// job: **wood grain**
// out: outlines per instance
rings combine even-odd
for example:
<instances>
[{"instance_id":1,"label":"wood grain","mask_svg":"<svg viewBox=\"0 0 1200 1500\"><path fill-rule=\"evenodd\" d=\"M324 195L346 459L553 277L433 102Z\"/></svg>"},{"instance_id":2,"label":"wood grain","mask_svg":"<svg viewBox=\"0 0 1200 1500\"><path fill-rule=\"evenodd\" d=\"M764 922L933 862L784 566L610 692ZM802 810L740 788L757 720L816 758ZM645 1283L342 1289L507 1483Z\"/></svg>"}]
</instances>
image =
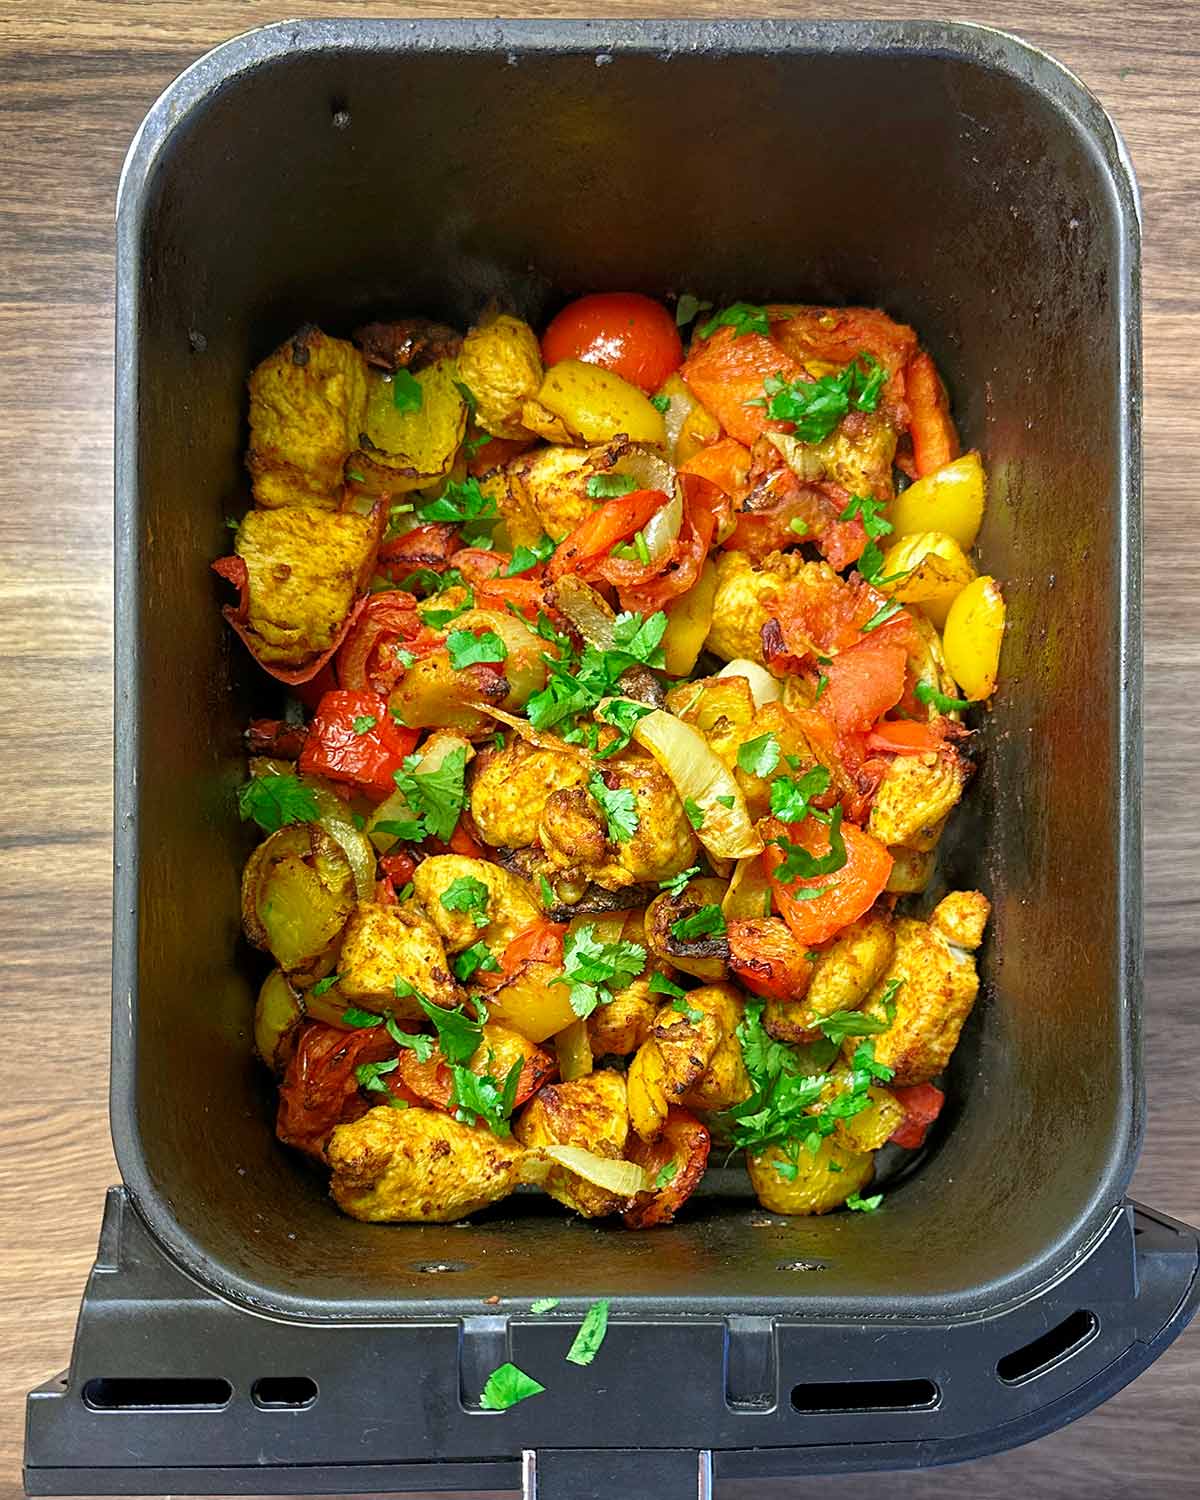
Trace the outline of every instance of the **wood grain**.
<instances>
[{"instance_id":1,"label":"wood grain","mask_svg":"<svg viewBox=\"0 0 1200 1500\"><path fill-rule=\"evenodd\" d=\"M0 693L6 816L0 829L0 903L6 934L0 999L5 1037L0 1072L0 1498L18 1494L23 1392L66 1364L80 1292L93 1254L104 1185L115 1179L106 1116L110 901L112 229L115 188L125 148L144 111L176 73L214 43L257 24L294 15L455 15L451 6L290 1L286 4L60 0L54 8L0 0L0 411L0 594L7 643ZM1146 1063L1150 1089L1149 1131L1134 1190L1157 1209L1200 1221L1200 1153L1193 1081L1200 1063L1200 1012L1192 1001L1198 950L1193 869L1200 819L1190 780L1200 745L1193 706L1200 692L1200 551L1190 546L1200 439L1191 411L1200 368L1200 266L1195 233L1200 115L1192 5L1161 0L1070 0L967 8L967 17L1017 31L1068 63L1102 99L1121 127L1141 177L1146 221L1147 942ZM978 1500L1021 1494L1034 1500L1198 1493L1200 1449L1194 1394L1200 1381L1200 1329L1192 1330L1141 1380L1097 1413L1031 1447L960 1470L754 1488L755 1495L937 1497L966 1492ZM659 5L656 14L821 16L822 5ZM541 2L523 14L635 16L642 4L571 7ZM941 6L892 0L869 8L877 16L936 16Z\"/></svg>"}]
</instances>

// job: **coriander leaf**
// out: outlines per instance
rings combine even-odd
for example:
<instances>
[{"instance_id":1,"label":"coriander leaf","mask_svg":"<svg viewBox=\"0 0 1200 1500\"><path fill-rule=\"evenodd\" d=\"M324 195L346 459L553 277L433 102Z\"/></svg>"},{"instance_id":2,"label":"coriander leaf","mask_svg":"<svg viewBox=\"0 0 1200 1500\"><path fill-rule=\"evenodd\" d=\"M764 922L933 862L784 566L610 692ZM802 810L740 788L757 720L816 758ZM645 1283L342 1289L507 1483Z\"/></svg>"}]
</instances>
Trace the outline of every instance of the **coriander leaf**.
<instances>
[{"instance_id":1,"label":"coriander leaf","mask_svg":"<svg viewBox=\"0 0 1200 1500\"><path fill-rule=\"evenodd\" d=\"M386 819L375 822L372 826L372 833L380 833L391 836L398 841L409 842L420 842L426 835L424 825L417 819L399 820Z\"/></svg>"},{"instance_id":2,"label":"coriander leaf","mask_svg":"<svg viewBox=\"0 0 1200 1500\"><path fill-rule=\"evenodd\" d=\"M791 531L798 535L803 536L809 533L810 527L807 521L797 516L790 519L788 524Z\"/></svg>"},{"instance_id":3,"label":"coriander leaf","mask_svg":"<svg viewBox=\"0 0 1200 1500\"><path fill-rule=\"evenodd\" d=\"M447 522L459 525L463 540L469 545L478 545L481 539L490 542L492 532L499 518L495 498L481 491L478 480L472 476L462 481L447 481L440 496L416 501L416 514L422 522Z\"/></svg>"},{"instance_id":4,"label":"coriander leaf","mask_svg":"<svg viewBox=\"0 0 1200 1500\"><path fill-rule=\"evenodd\" d=\"M403 413L421 411L423 406L423 390L420 384L408 370L402 368L396 370L391 378L392 386L393 405L396 410Z\"/></svg>"},{"instance_id":5,"label":"coriander leaf","mask_svg":"<svg viewBox=\"0 0 1200 1500\"><path fill-rule=\"evenodd\" d=\"M670 406L670 397L660 393L650 397L651 403L658 412L665 414L668 410Z\"/></svg>"},{"instance_id":6,"label":"coriander leaf","mask_svg":"<svg viewBox=\"0 0 1200 1500\"><path fill-rule=\"evenodd\" d=\"M805 443L818 443L824 440L853 407L859 410L875 411L886 372L870 355L864 353L836 374L822 376L814 380L787 381L781 374L767 376L763 381L764 399L750 404L763 404L770 419L793 423L796 436Z\"/></svg>"},{"instance_id":7,"label":"coriander leaf","mask_svg":"<svg viewBox=\"0 0 1200 1500\"><path fill-rule=\"evenodd\" d=\"M863 1199L857 1192L849 1195L845 1201L845 1206L853 1211L868 1212L873 1212L879 1207L883 1200L883 1196L880 1192Z\"/></svg>"},{"instance_id":8,"label":"coriander leaf","mask_svg":"<svg viewBox=\"0 0 1200 1500\"><path fill-rule=\"evenodd\" d=\"M831 779L830 771L822 765L814 765L799 778L787 777L778 777L770 785L770 804L772 815L786 823L800 823L808 814L811 799L828 791Z\"/></svg>"},{"instance_id":9,"label":"coriander leaf","mask_svg":"<svg viewBox=\"0 0 1200 1500\"><path fill-rule=\"evenodd\" d=\"M819 1021L819 1028L828 1039L840 1046L847 1036L865 1036L882 1032L888 1030L888 1024L885 1020L858 1012L839 1010Z\"/></svg>"},{"instance_id":10,"label":"coriander leaf","mask_svg":"<svg viewBox=\"0 0 1200 1500\"><path fill-rule=\"evenodd\" d=\"M383 1024L383 1016L351 1006L343 1012L342 1019L343 1024L356 1028L363 1029Z\"/></svg>"},{"instance_id":11,"label":"coriander leaf","mask_svg":"<svg viewBox=\"0 0 1200 1500\"><path fill-rule=\"evenodd\" d=\"M555 984L565 983L570 986L569 1001L576 1015L583 1019L599 1005L611 1002L615 990L623 989L644 970L647 952L641 944L623 941L602 943L596 938L596 923L586 923L567 935L564 944L563 974L550 981Z\"/></svg>"},{"instance_id":12,"label":"coriander leaf","mask_svg":"<svg viewBox=\"0 0 1200 1500\"><path fill-rule=\"evenodd\" d=\"M524 1058L516 1058L501 1084L489 1073L480 1075L461 1065L452 1065L453 1093L452 1101L456 1108L456 1118L473 1126L481 1117L494 1134L503 1137L511 1135L511 1127L509 1123L524 1062Z\"/></svg>"},{"instance_id":13,"label":"coriander leaf","mask_svg":"<svg viewBox=\"0 0 1200 1500\"><path fill-rule=\"evenodd\" d=\"M606 817L608 838L615 842L628 842L640 826L634 792L627 788L610 789L598 773L593 773L588 782L588 790Z\"/></svg>"},{"instance_id":14,"label":"coriander leaf","mask_svg":"<svg viewBox=\"0 0 1200 1500\"><path fill-rule=\"evenodd\" d=\"M477 409L477 400L471 389L461 380L455 379L453 384L466 405L470 417L474 419Z\"/></svg>"},{"instance_id":15,"label":"coriander leaf","mask_svg":"<svg viewBox=\"0 0 1200 1500\"><path fill-rule=\"evenodd\" d=\"M679 998L686 997L687 992L661 973L655 972L650 978L648 985L649 993L673 996Z\"/></svg>"},{"instance_id":16,"label":"coriander leaf","mask_svg":"<svg viewBox=\"0 0 1200 1500\"><path fill-rule=\"evenodd\" d=\"M387 1086L382 1080L383 1075L393 1072L398 1066L398 1057L387 1060L360 1064L354 1070L359 1086L369 1091L389 1093Z\"/></svg>"},{"instance_id":17,"label":"coriander leaf","mask_svg":"<svg viewBox=\"0 0 1200 1500\"><path fill-rule=\"evenodd\" d=\"M740 769L747 774L759 777L769 776L779 763L780 755L780 747L773 733L768 732L740 745L737 754L737 763Z\"/></svg>"},{"instance_id":18,"label":"coriander leaf","mask_svg":"<svg viewBox=\"0 0 1200 1500\"><path fill-rule=\"evenodd\" d=\"M433 1038L422 1034L403 1031L389 1011L385 1019L385 1025L389 1036L396 1045L414 1052L419 1062L427 1062L432 1056L435 1044Z\"/></svg>"},{"instance_id":19,"label":"coriander leaf","mask_svg":"<svg viewBox=\"0 0 1200 1500\"><path fill-rule=\"evenodd\" d=\"M311 994L316 997L324 996L337 984L342 976L340 974L334 973L317 981L311 988Z\"/></svg>"},{"instance_id":20,"label":"coriander leaf","mask_svg":"<svg viewBox=\"0 0 1200 1500\"><path fill-rule=\"evenodd\" d=\"M606 1336L610 1303L608 1299L600 1299L589 1308L566 1356L566 1360L580 1366L590 1366Z\"/></svg>"},{"instance_id":21,"label":"coriander leaf","mask_svg":"<svg viewBox=\"0 0 1200 1500\"><path fill-rule=\"evenodd\" d=\"M406 757L403 770L394 773L393 779L411 807L421 814L425 833L447 843L452 836L465 800L466 746L457 746L445 755L436 769L427 772L420 770L421 758L417 756ZM411 839L413 835L396 834ZM389 827L384 832L395 831Z\"/></svg>"},{"instance_id":22,"label":"coriander leaf","mask_svg":"<svg viewBox=\"0 0 1200 1500\"><path fill-rule=\"evenodd\" d=\"M631 475L617 473L607 473L590 476L586 483L586 495L592 499L606 499L619 497L630 493L637 489L637 482Z\"/></svg>"},{"instance_id":23,"label":"coriander leaf","mask_svg":"<svg viewBox=\"0 0 1200 1500\"><path fill-rule=\"evenodd\" d=\"M895 1021L897 1005L895 997L904 982L902 979L892 979L887 982L880 996L880 1003L884 1011L887 1022L889 1026Z\"/></svg>"},{"instance_id":24,"label":"coriander leaf","mask_svg":"<svg viewBox=\"0 0 1200 1500\"><path fill-rule=\"evenodd\" d=\"M662 667L663 657L659 646L667 627L667 615L662 611L658 611L645 618L639 613L623 612L617 615L613 623L613 634L614 646L620 651L626 652L638 662L654 667Z\"/></svg>"},{"instance_id":25,"label":"coriander leaf","mask_svg":"<svg viewBox=\"0 0 1200 1500\"><path fill-rule=\"evenodd\" d=\"M480 1398L480 1407L485 1410L496 1411L506 1410L520 1402L545 1391L545 1387L510 1362L498 1366L488 1378Z\"/></svg>"},{"instance_id":26,"label":"coriander leaf","mask_svg":"<svg viewBox=\"0 0 1200 1500\"><path fill-rule=\"evenodd\" d=\"M690 293L684 293L678 297L676 307L676 321L677 327L682 328L691 323L700 312L711 309L713 303L708 300L701 300Z\"/></svg>"},{"instance_id":27,"label":"coriander leaf","mask_svg":"<svg viewBox=\"0 0 1200 1500\"><path fill-rule=\"evenodd\" d=\"M703 1020L703 1012L692 1005L685 994L673 999L671 1008L673 1012L683 1015L689 1023L695 1025Z\"/></svg>"},{"instance_id":28,"label":"coriander leaf","mask_svg":"<svg viewBox=\"0 0 1200 1500\"><path fill-rule=\"evenodd\" d=\"M499 963L487 945L480 940L453 957L451 964L452 971L458 979L465 982L478 971L494 972L499 970Z\"/></svg>"},{"instance_id":29,"label":"coriander leaf","mask_svg":"<svg viewBox=\"0 0 1200 1500\"><path fill-rule=\"evenodd\" d=\"M469 459L474 457L493 440L492 434L481 430L478 435L464 442L464 450Z\"/></svg>"},{"instance_id":30,"label":"coriander leaf","mask_svg":"<svg viewBox=\"0 0 1200 1500\"><path fill-rule=\"evenodd\" d=\"M694 799L687 797L683 803L685 813L694 830L698 831L703 828L705 820L705 812Z\"/></svg>"},{"instance_id":31,"label":"coriander leaf","mask_svg":"<svg viewBox=\"0 0 1200 1500\"><path fill-rule=\"evenodd\" d=\"M858 515L868 538L874 540L893 531L893 526L881 514L887 502L867 496L852 495L838 519L842 521L851 521Z\"/></svg>"},{"instance_id":32,"label":"coriander leaf","mask_svg":"<svg viewBox=\"0 0 1200 1500\"><path fill-rule=\"evenodd\" d=\"M376 727L378 720L375 715L363 715L354 717L353 724L353 730L356 735L366 734Z\"/></svg>"},{"instance_id":33,"label":"coriander leaf","mask_svg":"<svg viewBox=\"0 0 1200 1500\"><path fill-rule=\"evenodd\" d=\"M674 1179L678 1172L678 1162L673 1160L666 1163L660 1170L654 1180L654 1188L658 1190L668 1186Z\"/></svg>"},{"instance_id":34,"label":"coriander leaf","mask_svg":"<svg viewBox=\"0 0 1200 1500\"><path fill-rule=\"evenodd\" d=\"M543 907L547 910L557 905L557 897L553 888L544 875L539 875L539 888Z\"/></svg>"},{"instance_id":35,"label":"coriander leaf","mask_svg":"<svg viewBox=\"0 0 1200 1500\"><path fill-rule=\"evenodd\" d=\"M474 591L469 589L463 599L444 608L423 608L419 611L422 622L434 630L442 630L453 620L474 606ZM438 597L447 590L442 589L425 603L436 603Z\"/></svg>"},{"instance_id":36,"label":"coriander leaf","mask_svg":"<svg viewBox=\"0 0 1200 1500\"><path fill-rule=\"evenodd\" d=\"M446 911L470 913L477 927L486 927L490 921L486 913L491 892L487 884L471 875L456 877L440 896L440 904Z\"/></svg>"},{"instance_id":37,"label":"coriander leaf","mask_svg":"<svg viewBox=\"0 0 1200 1500\"><path fill-rule=\"evenodd\" d=\"M517 576L548 560L556 548L555 541L544 533L537 543L532 547L522 544L515 547L510 562L503 575L507 577Z\"/></svg>"},{"instance_id":38,"label":"coriander leaf","mask_svg":"<svg viewBox=\"0 0 1200 1500\"><path fill-rule=\"evenodd\" d=\"M904 608L899 600L893 598L888 600L860 629L860 633L865 634L874 630L892 618Z\"/></svg>"},{"instance_id":39,"label":"coriander leaf","mask_svg":"<svg viewBox=\"0 0 1200 1500\"><path fill-rule=\"evenodd\" d=\"M968 700L958 699L941 693L932 683L921 681L916 684L915 695L919 701L934 707L940 712L946 714L957 711L962 712L970 708L971 704Z\"/></svg>"},{"instance_id":40,"label":"coriander leaf","mask_svg":"<svg viewBox=\"0 0 1200 1500\"><path fill-rule=\"evenodd\" d=\"M670 929L672 936L679 941L686 941L708 936L724 936L727 931L724 915L720 906L715 904L709 904L701 907L691 915L673 922Z\"/></svg>"},{"instance_id":41,"label":"coriander leaf","mask_svg":"<svg viewBox=\"0 0 1200 1500\"><path fill-rule=\"evenodd\" d=\"M237 794L239 815L242 821L253 820L267 833L273 833L289 823L316 821L319 815L315 792L293 775L254 776L240 787Z\"/></svg>"},{"instance_id":42,"label":"coriander leaf","mask_svg":"<svg viewBox=\"0 0 1200 1500\"><path fill-rule=\"evenodd\" d=\"M727 808L732 808L734 804L735 798L732 794L716 796L714 800L721 805Z\"/></svg>"},{"instance_id":43,"label":"coriander leaf","mask_svg":"<svg viewBox=\"0 0 1200 1500\"><path fill-rule=\"evenodd\" d=\"M700 873L700 866L693 866L659 882L659 889L669 891L673 895L678 896L686 886L692 877Z\"/></svg>"},{"instance_id":44,"label":"coriander leaf","mask_svg":"<svg viewBox=\"0 0 1200 1500\"><path fill-rule=\"evenodd\" d=\"M417 992L416 999L437 1032L439 1049L451 1065L466 1063L479 1048L483 1037L482 1022L471 1019L461 1007L449 1008L438 1006Z\"/></svg>"},{"instance_id":45,"label":"coriander leaf","mask_svg":"<svg viewBox=\"0 0 1200 1500\"><path fill-rule=\"evenodd\" d=\"M847 864L847 855L844 840L841 833L842 809L840 804L833 809L828 822L829 849L825 855L815 856L806 849L785 838L777 838L771 841L783 850L785 858L772 872L772 878L787 886L800 879L809 879L837 872ZM815 899L812 893L806 897L801 895L800 899Z\"/></svg>"},{"instance_id":46,"label":"coriander leaf","mask_svg":"<svg viewBox=\"0 0 1200 1500\"><path fill-rule=\"evenodd\" d=\"M861 577L866 581L873 584L878 584L881 580L884 555L874 540L868 541L857 561L856 566Z\"/></svg>"},{"instance_id":47,"label":"coriander leaf","mask_svg":"<svg viewBox=\"0 0 1200 1500\"><path fill-rule=\"evenodd\" d=\"M618 738L598 753L597 758L606 759L628 746L637 722L654 710L651 706L631 699L613 698L596 710L597 717L604 722L611 724L619 730Z\"/></svg>"},{"instance_id":48,"label":"coriander leaf","mask_svg":"<svg viewBox=\"0 0 1200 1500\"><path fill-rule=\"evenodd\" d=\"M473 664L502 663L507 657L507 649L502 639L494 631L488 630L479 634L465 628L450 632L446 643L452 669L458 672Z\"/></svg>"},{"instance_id":49,"label":"coriander leaf","mask_svg":"<svg viewBox=\"0 0 1200 1500\"><path fill-rule=\"evenodd\" d=\"M410 881L405 884L396 894L397 903L402 904L408 900L414 893L414 884Z\"/></svg>"},{"instance_id":50,"label":"coriander leaf","mask_svg":"<svg viewBox=\"0 0 1200 1500\"><path fill-rule=\"evenodd\" d=\"M829 685L829 677L822 672L818 677L814 699L814 704L820 701L821 697Z\"/></svg>"},{"instance_id":51,"label":"coriander leaf","mask_svg":"<svg viewBox=\"0 0 1200 1500\"><path fill-rule=\"evenodd\" d=\"M743 302L735 302L717 313L696 331L701 339L708 339L721 325L733 328L735 338L752 332L768 335L770 331L769 319L765 307Z\"/></svg>"},{"instance_id":52,"label":"coriander leaf","mask_svg":"<svg viewBox=\"0 0 1200 1500\"><path fill-rule=\"evenodd\" d=\"M531 1303L530 1310L533 1314L543 1314L557 1307L560 1303L560 1299L549 1297L537 1299Z\"/></svg>"},{"instance_id":53,"label":"coriander leaf","mask_svg":"<svg viewBox=\"0 0 1200 1500\"><path fill-rule=\"evenodd\" d=\"M226 517L225 521L225 525L227 528L236 532L239 528L241 523L236 517Z\"/></svg>"}]
</instances>

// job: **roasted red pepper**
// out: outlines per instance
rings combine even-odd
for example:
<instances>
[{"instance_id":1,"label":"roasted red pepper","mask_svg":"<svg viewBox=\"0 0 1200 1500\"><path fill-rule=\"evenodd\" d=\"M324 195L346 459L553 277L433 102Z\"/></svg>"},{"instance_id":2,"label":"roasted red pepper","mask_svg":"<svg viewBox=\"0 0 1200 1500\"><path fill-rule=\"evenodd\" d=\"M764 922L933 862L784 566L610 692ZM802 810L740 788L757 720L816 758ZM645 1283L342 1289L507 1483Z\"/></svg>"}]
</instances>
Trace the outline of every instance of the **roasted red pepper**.
<instances>
[{"instance_id":1,"label":"roasted red pepper","mask_svg":"<svg viewBox=\"0 0 1200 1500\"><path fill-rule=\"evenodd\" d=\"M298 762L299 771L322 776L375 793L387 793L394 789L393 773L402 768L403 759L413 751L419 736L417 730L397 725L391 717L385 700L373 692L338 689L323 695Z\"/></svg>"},{"instance_id":2,"label":"roasted red pepper","mask_svg":"<svg viewBox=\"0 0 1200 1500\"><path fill-rule=\"evenodd\" d=\"M894 1087L891 1091L906 1113L906 1120L889 1138L891 1142L908 1149L915 1149L923 1145L929 1127L938 1116L945 1101L944 1092L931 1083Z\"/></svg>"},{"instance_id":3,"label":"roasted red pepper","mask_svg":"<svg viewBox=\"0 0 1200 1500\"><path fill-rule=\"evenodd\" d=\"M359 1118L371 1106L361 1094L355 1070L362 1063L385 1060L396 1049L382 1026L350 1032L321 1022L308 1022L303 1029L297 1049L289 1062L280 1088L276 1132L279 1140L323 1161L325 1144L334 1126Z\"/></svg>"}]
</instances>

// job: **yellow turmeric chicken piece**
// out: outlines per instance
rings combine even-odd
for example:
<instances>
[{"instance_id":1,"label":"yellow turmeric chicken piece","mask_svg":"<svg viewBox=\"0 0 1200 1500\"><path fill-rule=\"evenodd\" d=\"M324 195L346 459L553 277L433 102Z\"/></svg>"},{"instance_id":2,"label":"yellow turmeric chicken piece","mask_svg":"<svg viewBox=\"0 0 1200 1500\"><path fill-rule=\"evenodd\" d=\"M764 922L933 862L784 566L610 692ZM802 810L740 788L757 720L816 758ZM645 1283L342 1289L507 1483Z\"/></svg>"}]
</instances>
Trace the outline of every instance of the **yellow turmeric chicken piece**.
<instances>
[{"instance_id":1,"label":"yellow turmeric chicken piece","mask_svg":"<svg viewBox=\"0 0 1200 1500\"><path fill-rule=\"evenodd\" d=\"M855 1010L861 1005L891 961L895 943L891 917L883 911L873 909L864 916L843 929L816 957L808 990L800 1001L768 1000L763 1012L763 1024L771 1035L782 1041L801 1042L810 1038L821 1020L838 1011Z\"/></svg>"},{"instance_id":2,"label":"yellow turmeric chicken piece","mask_svg":"<svg viewBox=\"0 0 1200 1500\"><path fill-rule=\"evenodd\" d=\"M339 989L347 999L365 1003L372 1009L390 1008L400 1019L425 1020L424 1013L413 995L397 996L395 983L398 978L439 1006L454 1007L461 998L461 990L451 975L442 939L430 919L414 900L393 905L371 902L359 902L346 925L339 960Z\"/></svg>"},{"instance_id":3,"label":"yellow turmeric chicken piece","mask_svg":"<svg viewBox=\"0 0 1200 1500\"><path fill-rule=\"evenodd\" d=\"M940 835L941 825L960 799L968 777L967 766L952 748L935 753L896 756L882 779L875 796L868 823L868 831L887 845L902 845L919 850L932 848Z\"/></svg>"},{"instance_id":4,"label":"yellow turmeric chicken piece","mask_svg":"<svg viewBox=\"0 0 1200 1500\"><path fill-rule=\"evenodd\" d=\"M707 1111L727 1108L747 1098L752 1090L736 1032L742 1016L743 997L732 984L702 985L687 994L685 1010L662 1006L648 1038L635 1055L627 1074L630 1121L643 1140L655 1140L663 1128L670 1103Z\"/></svg>"},{"instance_id":5,"label":"yellow turmeric chicken piece","mask_svg":"<svg viewBox=\"0 0 1200 1500\"><path fill-rule=\"evenodd\" d=\"M488 750L476 757L469 779L470 813L482 840L494 848L525 848L537 841L539 821L548 798L555 792L585 785L589 772L581 757L532 746L519 739L502 750Z\"/></svg>"},{"instance_id":6,"label":"yellow turmeric chicken piece","mask_svg":"<svg viewBox=\"0 0 1200 1500\"><path fill-rule=\"evenodd\" d=\"M547 1085L540 1090L522 1112L514 1126L517 1140L526 1148L552 1144L581 1146L594 1154L615 1159L623 1157L629 1127L625 1077L617 1071L603 1069L570 1082ZM561 1167L552 1168L541 1183L548 1195L587 1218L601 1217L625 1207L627 1202Z\"/></svg>"},{"instance_id":7,"label":"yellow turmeric chicken piece","mask_svg":"<svg viewBox=\"0 0 1200 1500\"><path fill-rule=\"evenodd\" d=\"M441 937L447 953L456 954L481 940L497 958L515 937L538 920L542 909L517 877L493 862L454 854L428 856L417 865L412 877L415 893Z\"/></svg>"}]
</instances>

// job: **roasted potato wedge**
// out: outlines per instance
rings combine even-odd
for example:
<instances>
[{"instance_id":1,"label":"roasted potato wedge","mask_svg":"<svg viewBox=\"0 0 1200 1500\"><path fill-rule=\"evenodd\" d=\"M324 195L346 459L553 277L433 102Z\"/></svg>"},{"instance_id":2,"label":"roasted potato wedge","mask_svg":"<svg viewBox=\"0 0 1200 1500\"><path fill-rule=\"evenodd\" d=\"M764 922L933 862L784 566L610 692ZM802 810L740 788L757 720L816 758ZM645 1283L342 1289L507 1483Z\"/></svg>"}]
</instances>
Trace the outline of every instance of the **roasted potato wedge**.
<instances>
[{"instance_id":1,"label":"roasted potato wedge","mask_svg":"<svg viewBox=\"0 0 1200 1500\"><path fill-rule=\"evenodd\" d=\"M290 824L271 835L253 851L245 867L242 882L242 913L244 930L251 944L270 951L283 971L300 981L312 982L333 965L333 947L354 907L354 877L343 848L318 824Z\"/></svg>"},{"instance_id":2,"label":"roasted potato wedge","mask_svg":"<svg viewBox=\"0 0 1200 1500\"><path fill-rule=\"evenodd\" d=\"M442 359L413 375L405 371L391 377L373 370L369 378L365 428L366 444L354 455L354 468L363 473L369 488L376 486L393 494L425 487L449 473L466 433L468 406L460 391L459 369L455 360ZM396 382L402 380L420 392L419 405L397 405Z\"/></svg>"},{"instance_id":3,"label":"roasted potato wedge","mask_svg":"<svg viewBox=\"0 0 1200 1500\"><path fill-rule=\"evenodd\" d=\"M831 1137L827 1137L814 1154L796 1142L795 1161L784 1148L772 1145L760 1154L747 1153L747 1169L760 1203L767 1211L789 1215L813 1215L826 1213L843 1205L847 1197L868 1185L873 1175L873 1152L846 1150Z\"/></svg>"}]
</instances>

